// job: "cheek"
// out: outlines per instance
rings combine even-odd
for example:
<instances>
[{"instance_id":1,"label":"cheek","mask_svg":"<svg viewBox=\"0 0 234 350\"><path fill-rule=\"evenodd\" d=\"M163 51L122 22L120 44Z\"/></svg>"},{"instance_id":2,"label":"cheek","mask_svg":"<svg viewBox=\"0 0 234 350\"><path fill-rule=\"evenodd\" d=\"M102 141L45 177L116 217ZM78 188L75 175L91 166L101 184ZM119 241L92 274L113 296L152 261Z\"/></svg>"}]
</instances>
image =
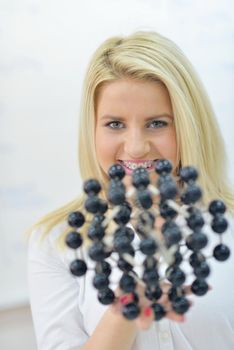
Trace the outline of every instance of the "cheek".
<instances>
[{"instance_id":1,"label":"cheek","mask_svg":"<svg viewBox=\"0 0 234 350\"><path fill-rule=\"evenodd\" d=\"M164 143L165 150L168 152L176 152L177 146L176 139L176 135L174 130L170 131L167 136L166 134L165 137L163 141Z\"/></svg>"},{"instance_id":2,"label":"cheek","mask_svg":"<svg viewBox=\"0 0 234 350\"><path fill-rule=\"evenodd\" d=\"M167 132L167 134L161 136L163 137L158 137L155 142L155 146L159 151L162 157L168 159L170 159L173 163L175 167L176 165L177 159L177 148L176 135L175 130L172 130Z\"/></svg>"},{"instance_id":3,"label":"cheek","mask_svg":"<svg viewBox=\"0 0 234 350\"><path fill-rule=\"evenodd\" d=\"M114 137L97 129L95 137L96 151L98 161L101 167L106 171L109 166L111 166L115 160L115 155L117 147L116 148L116 143L113 138Z\"/></svg>"}]
</instances>

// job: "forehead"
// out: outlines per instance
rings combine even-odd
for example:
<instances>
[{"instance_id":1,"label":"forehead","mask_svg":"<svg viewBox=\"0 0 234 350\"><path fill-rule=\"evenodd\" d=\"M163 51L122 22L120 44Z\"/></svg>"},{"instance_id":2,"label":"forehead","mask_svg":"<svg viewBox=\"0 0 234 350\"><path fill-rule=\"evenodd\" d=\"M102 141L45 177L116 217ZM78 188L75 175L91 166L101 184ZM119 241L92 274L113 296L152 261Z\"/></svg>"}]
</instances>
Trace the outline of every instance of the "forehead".
<instances>
[{"instance_id":1,"label":"forehead","mask_svg":"<svg viewBox=\"0 0 234 350\"><path fill-rule=\"evenodd\" d=\"M130 108L134 111L143 112L147 109L151 110L152 109L161 110L165 112L171 112L171 103L168 91L167 90L163 83L155 81L142 81L130 79L122 79L116 81L105 83L100 89L96 103L96 110L98 114L106 109L110 111L116 109L120 111L125 110Z\"/></svg>"}]
</instances>

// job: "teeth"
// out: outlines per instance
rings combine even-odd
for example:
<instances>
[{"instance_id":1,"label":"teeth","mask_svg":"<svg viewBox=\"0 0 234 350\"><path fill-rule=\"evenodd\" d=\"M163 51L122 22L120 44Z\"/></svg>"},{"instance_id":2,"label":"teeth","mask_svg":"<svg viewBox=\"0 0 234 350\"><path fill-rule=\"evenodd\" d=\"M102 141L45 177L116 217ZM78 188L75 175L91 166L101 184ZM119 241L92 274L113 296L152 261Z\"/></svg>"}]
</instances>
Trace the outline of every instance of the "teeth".
<instances>
[{"instance_id":1,"label":"teeth","mask_svg":"<svg viewBox=\"0 0 234 350\"><path fill-rule=\"evenodd\" d=\"M147 168L151 167L153 162L151 161L147 161L142 163L138 163L123 161L123 164L127 167L132 170L134 170L140 167Z\"/></svg>"}]
</instances>

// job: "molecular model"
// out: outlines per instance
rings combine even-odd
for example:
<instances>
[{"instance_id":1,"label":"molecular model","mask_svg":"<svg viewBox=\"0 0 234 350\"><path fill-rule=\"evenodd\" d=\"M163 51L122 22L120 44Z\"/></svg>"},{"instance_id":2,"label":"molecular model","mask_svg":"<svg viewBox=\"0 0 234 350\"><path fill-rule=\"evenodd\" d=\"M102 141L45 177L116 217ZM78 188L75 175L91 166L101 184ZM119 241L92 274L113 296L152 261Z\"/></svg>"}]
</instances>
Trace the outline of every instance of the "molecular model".
<instances>
[{"instance_id":1,"label":"molecular model","mask_svg":"<svg viewBox=\"0 0 234 350\"><path fill-rule=\"evenodd\" d=\"M120 164L116 164L110 167L109 172L110 181L107 191L107 200L97 197L102 189L100 183L94 179L87 180L84 184L84 189L86 196L83 212L77 211L70 213L68 217L68 225L72 228L66 237L66 243L68 247L75 250L83 248L83 236L79 231L86 222L87 214L93 218L88 223L87 234L90 244L86 247L89 258L95 263L93 285L97 290L97 297L101 304L108 305L114 303L120 298L123 316L130 320L137 318L141 312L139 300L139 285L149 302L149 306L153 311L154 319L157 321L164 317L169 310L161 303L162 295L166 293L171 305L171 309L178 314L183 314L187 312L190 306L185 287L186 275L182 266L186 262L191 269L193 277L190 290L195 295L202 296L207 293L209 286L206 280L210 273L210 267L207 260L213 258L221 262L227 260L230 255L230 249L223 242L223 233L228 229L228 222L225 216L226 206L221 200L213 200L205 211L201 203L202 190L196 183L198 172L194 167L189 166L181 168L178 178L172 176L172 166L169 161L160 159L155 163L155 171L158 175L156 184L151 184L149 173L145 168L139 167L134 170L132 176L132 186L127 192L123 181L126 172ZM77 257L70 265L70 272L77 277L83 277L89 269L88 262ZM121 277L118 284L120 294L116 295L110 287L111 274L113 267L110 263L111 259L115 262L115 267L121 271ZM204 230L204 225L209 225L210 229L217 238L217 244L208 255L203 252L208 243L208 238ZM143 257L140 274L135 271L139 263L136 258L136 252L140 252ZM138 246L134 247L133 242L136 234L140 238ZM111 233L106 233L112 222L114 228ZM157 229L157 223L160 219L162 224ZM178 221L178 217L183 218L181 225ZM165 283L168 288L164 291ZM165 266L163 273L161 266Z\"/></svg>"}]
</instances>

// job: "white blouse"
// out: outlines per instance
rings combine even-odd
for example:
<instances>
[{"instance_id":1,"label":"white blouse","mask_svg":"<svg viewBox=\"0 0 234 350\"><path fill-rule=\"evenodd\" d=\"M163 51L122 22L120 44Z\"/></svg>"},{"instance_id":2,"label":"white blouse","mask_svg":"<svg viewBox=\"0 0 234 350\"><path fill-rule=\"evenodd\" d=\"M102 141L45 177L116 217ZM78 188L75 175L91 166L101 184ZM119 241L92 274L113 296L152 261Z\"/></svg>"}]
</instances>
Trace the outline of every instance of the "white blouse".
<instances>
[{"instance_id":1,"label":"white blouse","mask_svg":"<svg viewBox=\"0 0 234 350\"><path fill-rule=\"evenodd\" d=\"M31 307L37 341L39 350L79 350L93 333L107 307L99 303L97 299L97 290L92 286L93 270L88 270L84 277L73 277L69 270L69 264L75 257L75 252L68 248L64 251L58 250L54 242L66 224L55 227L40 245L39 241L40 231L34 232L31 237L29 244L28 257L28 276ZM228 350L234 349L234 231L232 227L222 235L224 243L228 245L232 251L231 255L226 262L218 262L213 258L208 260L211 268L211 274L207 280L212 289L204 296L200 297L192 295L189 297L193 304L188 312L184 323L176 323L165 318L158 322L153 322L149 330L138 330L132 350ZM208 231L209 245L202 251L209 254L212 249L219 241L219 236ZM121 272L117 268L113 268L110 278L111 282L110 288L115 289ZM139 238L135 234L134 245L139 244ZM194 280L191 275L187 277L186 284ZM95 264L89 259L87 266L91 267ZM141 261L142 257L138 251L137 261ZM110 263L114 266L111 259Z\"/></svg>"}]
</instances>

